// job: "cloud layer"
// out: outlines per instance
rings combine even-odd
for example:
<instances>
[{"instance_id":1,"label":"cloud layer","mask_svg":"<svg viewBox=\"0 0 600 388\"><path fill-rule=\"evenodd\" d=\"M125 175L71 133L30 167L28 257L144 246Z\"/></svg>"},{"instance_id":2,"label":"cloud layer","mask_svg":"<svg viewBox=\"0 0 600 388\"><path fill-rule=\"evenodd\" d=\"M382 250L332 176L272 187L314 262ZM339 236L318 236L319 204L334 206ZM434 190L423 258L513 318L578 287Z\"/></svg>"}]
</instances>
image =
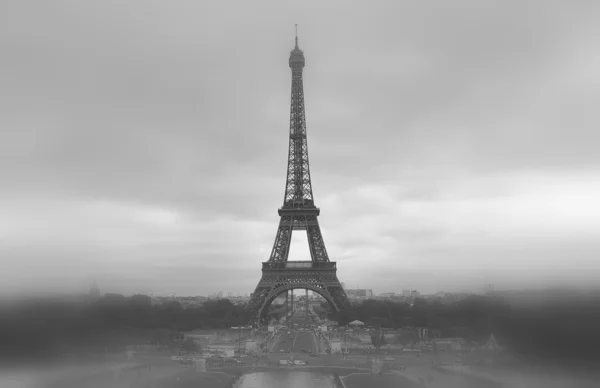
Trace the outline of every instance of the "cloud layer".
<instances>
[{"instance_id":1,"label":"cloud layer","mask_svg":"<svg viewBox=\"0 0 600 388\"><path fill-rule=\"evenodd\" d=\"M413 287L424 291L478 289L488 281L507 288L553 283L581 284L594 281L600 244L600 163L599 156L600 50L595 38L600 32L594 17L600 9L592 2L525 1L435 1L424 4L383 0L364 7L333 1L293 5L272 1L232 4L184 1L75 2L12 1L0 15L0 56L4 70L0 75L0 180L0 246L3 268L3 293L38 288L85 290L95 277L105 291L204 294L216 291L251 292L260 277L260 262L268 258L278 222L276 210L283 200L289 113L290 76L286 58L293 42L293 23L300 24L300 44L306 54L305 83L309 150L316 203L322 208L321 225L331 259L339 261L339 276L348 286L372 288L377 293ZM307 248L294 244L292 255L306 255Z\"/></svg>"}]
</instances>

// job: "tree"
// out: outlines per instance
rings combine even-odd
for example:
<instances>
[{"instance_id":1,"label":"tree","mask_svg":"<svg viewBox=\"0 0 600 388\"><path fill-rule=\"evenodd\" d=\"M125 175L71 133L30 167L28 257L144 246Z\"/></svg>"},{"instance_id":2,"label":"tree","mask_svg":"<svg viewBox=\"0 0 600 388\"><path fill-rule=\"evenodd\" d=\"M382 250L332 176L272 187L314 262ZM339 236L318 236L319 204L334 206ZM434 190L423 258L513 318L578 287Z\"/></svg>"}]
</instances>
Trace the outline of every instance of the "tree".
<instances>
[{"instance_id":1,"label":"tree","mask_svg":"<svg viewBox=\"0 0 600 388\"><path fill-rule=\"evenodd\" d=\"M355 310L352 308L349 308L341 310L334 315L336 319L335 320L341 325L346 325L356 319L357 319L357 315Z\"/></svg>"},{"instance_id":2,"label":"tree","mask_svg":"<svg viewBox=\"0 0 600 388\"><path fill-rule=\"evenodd\" d=\"M186 350L188 352L196 352L200 350L199 346L198 345L193 339L189 338L188 338L183 342L182 347L182 349Z\"/></svg>"},{"instance_id":3,"label":"tree","mask_svg":"<svg viewBox=\"0 0 600 388\"><path fill-rule=\"evenodd\" d=\"M137 294L130 297L128 303L129 301L130 306L135 307L151 307L151 300L150 296Z\"/></svg>"},{"instance_id":4,"label":"tree","mask_svg":"<svg viewBox=\"0 0 600 388\"><path fill-rule=\"evenodd\" d=\"M382 331L380 327L379 330L373 331L371 334L371 341L373 345L376 349L376 351L379 351L381 346L385 344L385 340L383 331Z\"/></svg>"},{"instance_id":5,"label":"tree","mask_svg":"<svg viewBox=\"0 0 600 388\"><path fill-rule=\"evenodd\" d=\"M165 312L170 313L178 312L182 310L182 307L179 301L168 301L161 304L161 307Z\"/></svg>"},{"instance_id":6,"label":"tree","mask_svg":"<svg viewBox=\"0 0 600 388\"><path fill-rule=\"evenodd\" d=\"M126 300L125 296L124 296L120 294L111 293L107 293L100 299L100 303L101 302L108 305L117 305L121 306L125 304Z\"/></svg>"},{"instance_id":7,"label":"tree","mask_svg":"<svg viewBox=\"0 0 600 388\"><path fill-rule=\"evenodd\" d=\"M413 306L403 302L368 300L350 305L342 313L331 312L331 306L325 302L314 311L335 319L342 325L355 319L363 321L367 326L402 327L400 342L407 344L419 341L414 326L439 330L444 336L459 337L482 343L494 333L500 344L525 356L547 359L568 358L582 360L600 359L600 332L596 329L600 324L600 295L591 295L549 299L544 302L521 307L510 307L499 299L475 295L451 305L417 299ZM136 343L152 343L180 347L180 343L175 333L196 329L224 329L234 326L243 326L255 318L243 305L232 304L229 300L210 301L200 306L184 308L176 301L167 302L160 306L152 306L148 296L138 295L128 298L122 295L110 293L84 307L66 303L58 304L40 300L25 303L17 310L9 313L15 317L9 322L0 321L0 336L9 347L2 350L11 357L54 356L61 352L95 348L109 351L119 350L125 345ZM386 342L380 333L374 332L371 341L378 350ZM184 346L191 351L197 351L199 347L190 340ZM11 345L11 338L23 338L23 344Z\"/></svg>"}]
</instances>

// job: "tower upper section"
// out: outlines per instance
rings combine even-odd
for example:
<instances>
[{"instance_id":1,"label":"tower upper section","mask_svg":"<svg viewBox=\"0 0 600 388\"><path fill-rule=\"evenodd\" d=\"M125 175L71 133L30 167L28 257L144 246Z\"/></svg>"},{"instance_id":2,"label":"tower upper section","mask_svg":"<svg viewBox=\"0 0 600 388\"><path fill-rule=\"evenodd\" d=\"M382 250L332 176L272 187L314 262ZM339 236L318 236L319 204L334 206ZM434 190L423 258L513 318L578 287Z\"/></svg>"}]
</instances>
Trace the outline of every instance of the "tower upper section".
<instances>
[{"instance_id":1,"label":"tower upper section","mask_svg":"<svg viewBox=\"0 0 600 388\"><path fill-rule=\"evenodd\" d=\"M296 70L301 71L305 65L305 60L303 51L299 49L298 42L298 38L296 34L295 41L295 45L294 49L290 52L289 65L293 72Z\"/></svg>"},{"instance_id":2,"label":"tower upper section","mask_svg":"<svg viewBox=\"0 0 600 388\"><path fill-rule=\"evenodd\" d=\"M290 110L289 152L285 195L283 209L312 209L316 211L313 199L312 187L309 164L307 144L305 111L303 85L303 74L302 70L305 64L304 54L298 45L298 38L296 33L294 49L290 52L289 65L292 70L291 101Z\"/></svg>"}]
</instances>

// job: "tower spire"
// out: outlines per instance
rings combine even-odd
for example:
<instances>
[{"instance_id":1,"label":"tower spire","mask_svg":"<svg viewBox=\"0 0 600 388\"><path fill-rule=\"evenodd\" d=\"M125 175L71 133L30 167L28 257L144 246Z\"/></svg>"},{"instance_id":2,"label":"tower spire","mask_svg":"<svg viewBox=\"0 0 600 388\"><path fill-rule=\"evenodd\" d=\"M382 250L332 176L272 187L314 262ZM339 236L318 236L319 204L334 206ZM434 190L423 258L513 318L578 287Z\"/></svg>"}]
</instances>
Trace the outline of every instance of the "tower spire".
<instances>
[{"instance_id":1,"label":"tower spire","mask_svg":"<svg viewBox=\"0 0 600 388\"><path fill-rule=\"evenodd\" d=\"M296 32L296 47L290 52L289 65L292 71L292 79L290 113L290 130L288 164L288 171L286 183L286 188L284 200L284 207L288 208L309 207L314 207L312 188L308 158L307 142L306 137L306 126L302 72L305 65L305 58L303 53L298 46L298 38Z\"/></svg>"},{"instance_id":2,"label":"tower spire","mask_svg":"<svg viewBox=\"0 0 600 388\"><path fill-rule=\"evenodd\" d=\"M305 64L305 60L303 52L299 47L298 42L298 35L297 30L298 24L295 24L296 33L295 34L295 46L290 53L289 64L293 71L301 71Z\"/></svg>"},{"instance_id":3,"label":"tower spire","mask_svg":"<svg viewBox=\"0 0 600 388\"><path fill-rule=\"evenodd\" d=\"M298 24L295 24L295 47L296 49L300 48L298 46Z\"/></svg>"}]
</instances>

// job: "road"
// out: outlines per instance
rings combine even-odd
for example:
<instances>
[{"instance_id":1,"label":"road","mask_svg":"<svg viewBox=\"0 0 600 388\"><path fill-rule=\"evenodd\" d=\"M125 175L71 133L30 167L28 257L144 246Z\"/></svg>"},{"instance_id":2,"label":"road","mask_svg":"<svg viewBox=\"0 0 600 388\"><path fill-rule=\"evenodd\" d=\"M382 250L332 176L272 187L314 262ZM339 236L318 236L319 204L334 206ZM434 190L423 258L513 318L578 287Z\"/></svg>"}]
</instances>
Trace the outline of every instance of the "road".
<instances>
[{"instance_id":1,"label":"road","mask_svg":"<svg viewBox=\"0 0 600 388\"><path fill-rule=\"evenodd\" d=\"M382 388L418 388L423 386L396 374L389 373L382 375L367 373L352 373L341 378L345 388L361 388L365 387Z\"/></svg>"},{"instance_id":2,"label":"road","mask_svg":"<svg viewBox=\"0 0 600 388\"><path fill-rule=\"evenodd\" d=\"M292 313L294 314L289 318L288 323L292 324L296 323L300 325L308 324L312 324L313 322L310 313L307 321L306 317L306 313L305 310L296 310Z\"/></svg>"},{"instance_id":3,"label":"road","mask_svg":"<svg viewBox=\"0 0 600 388\"><path fill-rule=\"evenodd\" d=\"M280 336L271 349L274 354L291 353L303 354L310 353L318 353L318 349L316 339L314 333L309 330L295 330L290 328L286 330L284 334ZM312 323L312 319L310 315L307 322L306 318L305 311L301 310L296 310L288 320L288 323L291 327L293 324L304 325Z\"/></svg>"},{"instance_id":4,"label":"road","mask_svg":"<svg viewBox=\"0 0 600 388\"><path fill-rule=\"evenodd\" d=\"M300 353L304 350L310 353L315 353L319 351L315 347L314 335L312 331L299 331L289 330L289 334L282 335L277 341L272 349L275 354L282 353Z\"/></svg>"}]
</instances>

